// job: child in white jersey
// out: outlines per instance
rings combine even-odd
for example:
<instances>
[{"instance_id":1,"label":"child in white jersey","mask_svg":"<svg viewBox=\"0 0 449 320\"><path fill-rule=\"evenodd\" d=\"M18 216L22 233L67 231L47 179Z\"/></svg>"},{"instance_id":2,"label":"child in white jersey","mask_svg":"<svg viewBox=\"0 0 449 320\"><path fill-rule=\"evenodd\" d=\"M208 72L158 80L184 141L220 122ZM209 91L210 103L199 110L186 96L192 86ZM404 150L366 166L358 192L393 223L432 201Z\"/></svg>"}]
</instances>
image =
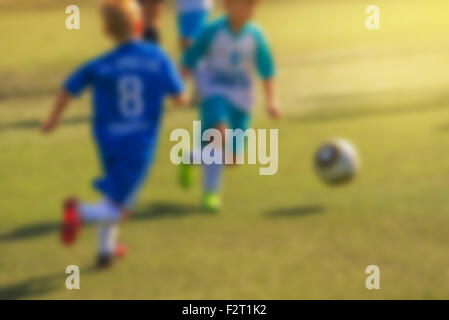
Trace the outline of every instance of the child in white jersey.
<instances>
[{"instance_id":1,"label":"child in white jersey","mask_svg":"<svg viewBox=\"0 0 449 320\"><path fill-rule=\"evenodd\" d=\"M195 71L196 75L196 85L202 98L200 109L200 115L203 133L206 129L214 128L220 131L223 143L222 150L227 143L224 138L226 129L240 129L244 131L250 126L254 87L253 76L256 72L263 80L263 88L268 112L271 117L275 118L279 116L279 109L274 88L275 67L270 48L262 32L251 20L259 0L224 0L226 15L204 28L192 45L186 52L182 62L185 75ZM210 165L203 164L204 172L204 190L203 205L206 210L214 211L222 207L219 195L223 165L215 163ZM191 185L192 178L190 165L181 165L180 176L181 183L185 188ZM234 158L245 150L234 150Z\"/></svg>"}]
</instances>

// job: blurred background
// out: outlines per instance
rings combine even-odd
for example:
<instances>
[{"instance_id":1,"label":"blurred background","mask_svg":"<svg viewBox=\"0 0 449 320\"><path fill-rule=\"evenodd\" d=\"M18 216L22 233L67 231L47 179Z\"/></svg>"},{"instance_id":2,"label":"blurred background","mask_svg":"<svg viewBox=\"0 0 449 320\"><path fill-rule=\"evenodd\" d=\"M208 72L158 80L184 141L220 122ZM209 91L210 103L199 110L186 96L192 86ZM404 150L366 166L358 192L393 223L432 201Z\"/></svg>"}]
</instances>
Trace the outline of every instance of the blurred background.
<instances>
[{"instance_id":1,"label":"blurred background","mask_svg":"<svg viewBox=\"0 0 449 320\"><path fill-rule=\"evenodd\" d=\"M192 109L176 110L168 104L157 159L133 217L120 234L130 248L129 257L107 272L95 272L92 258L95 252L95 228L87 228L76 247L66 250L58 242L61 200L72 193L94 201L97 197L89 182L100 171L89 129L90 106L88 93L71 106L57 134L45 138L39 132L39 123L48 112L62 80L78 65L113 46L103 35L95 2L88 0L0 0L0 254L0 299L89 299L93 298L142 299L427 299L449 298L449 179L449 35L448 2L444 0L378 0L369 2L357 0L264 0L258 11L257 20L269 36L279 68L278 87L284 111L283 118L273 123L265 114L263 105L256 107L255 128L279 128L279 173L273 177L258 176L258 166L245 166L225 173L224 211L217 215L206 215L199 208L201 184L186 193L177 185L176 168L169 160L171 130L180 127L190 128L197 112ZM317 178L313 169L313 155L320 143L335 136L348 138L358 149L364 163L361 173L352 184L339 188L329 188ZM162 44L174 59L179 59L174 9L168 0L162 31ZM73 3L81 8L81 30L72 31L65 29L65 7ZM81 290L70 291L65 288L65 268L72 263L81 267ZM365 288L365 267L373 264L380 267L382 290L370 291ZM380 7L381 30L367 30L365 7L373 4ZM217 3L214 16L221 14L221 5Z\"/></svg>"}]
</instances>

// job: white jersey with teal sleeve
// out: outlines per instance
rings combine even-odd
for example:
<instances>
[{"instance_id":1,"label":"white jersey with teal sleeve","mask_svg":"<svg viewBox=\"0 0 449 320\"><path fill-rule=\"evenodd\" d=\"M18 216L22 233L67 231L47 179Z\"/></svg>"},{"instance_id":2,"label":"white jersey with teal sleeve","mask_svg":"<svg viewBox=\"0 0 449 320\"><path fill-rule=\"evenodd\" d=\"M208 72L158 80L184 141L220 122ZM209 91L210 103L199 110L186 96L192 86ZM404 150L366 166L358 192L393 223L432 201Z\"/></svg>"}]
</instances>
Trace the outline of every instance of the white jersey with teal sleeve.
<instances>
[{"instance_id":1,"label":"white jersey with teal sleeve","mask_svg":"<svg viewBox=\"0 0 449 320\"><path fill-rule=\"evenodd\" d=\"M275 73L275 66L269 46L261 30L252 23L247 24L239 34L234 34L230 28L228 19L224 17L212 23L203 30L189 50L185 54L183 58L183 65L188 68L196 70L196 77L197 87L204 99L215 96L224 97L237 107L245 111L250 111L254 100L254 76L256 72L264 79L272 78Z\"/></svg>"},{"instance_id":2,"label":"white jersey with teal sleeve","mask_svg":"<svg viewBox=\"0 0 449 320\"><path fill-rule=\"evenodd\" d=\"M186 13L196 11L208 11L212 8L213 2L213 0L177 0L177 9L179 13Z\"/></svg>"}]
</instances>

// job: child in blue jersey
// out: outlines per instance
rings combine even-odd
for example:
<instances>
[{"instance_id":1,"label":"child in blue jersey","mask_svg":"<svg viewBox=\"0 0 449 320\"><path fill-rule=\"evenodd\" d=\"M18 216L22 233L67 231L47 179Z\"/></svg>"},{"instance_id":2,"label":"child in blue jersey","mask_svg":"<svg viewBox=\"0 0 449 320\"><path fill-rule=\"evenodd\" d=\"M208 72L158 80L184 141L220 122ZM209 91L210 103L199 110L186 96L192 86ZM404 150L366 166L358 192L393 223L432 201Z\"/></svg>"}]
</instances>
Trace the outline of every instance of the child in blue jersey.
<instances>
[{"instance_id":1,"label":"child in blue jersey","mask_svg":"<svg viewBox=\"0 0 449 320\"><path fill-rule=\"evenodd\" d=\"M203 132L210 128L218 129L223 137L223 149L227 143L224 138L226 129L240 129L244 131L250 126L254 87L253 76L256 72L263 80L263 88L269 115L275 118L279 116L279 108L275 94L274 85L275 67L270 48L262 32L251 20L259 0L224 0L226 15L204 28L192 45L183 56L183 73L188 74L195 70L196 85L202 98L200 109L200 115ZM208 210L217 210L220 206L219 191L223 164L204 164L204 191L203 206ZM181 184L185 187L189 187L191 183L191 165L181 165L180 176ZM233 150L234 160L245 150Z\"/></svg>"},{"instance_id":2,"label":"child in blue jersey","mask_svg":"<svg viewBox=\"0 0 449 320\"><path fill-rule=\"evenodd\" d=\"M133 0L104 0L101 11L106 31L118 44L115 49L87 63L72 74L66 81L49 118L42 126L42 132L49 133L56 127L63 112L71 99L81 94L87 87L91 87L93 92L93 103L92 130L104 174L94 182L95 187L103 196L102 200L94 204L88 204L72 199L66 201L63 220L62 237L63 244L70 245L75 241L82 223L91 222L99 224L99 256L98 263L100 267L109 265L114 257L122 256L125 252L125 247L116 244L115 237L118 223L124 219L132 208L138 191L148 172L152 163L157 142L164 98L167 94L175 97L175 102L182 103L183 84L176 68L166 54L155 45L145 43L139 40L142 30L142 24L140 6Z\"/></svg>"},{"instance_id":3,"label":"child in blue jersey","mask_svg":"<svg viewBox=\"0 0 449 320\"><path fill-rule=\"evenodd\" d=\"M205 25L209 16L213 4L213 0L177 0L178 22L178 30L180 38L180 44L182 51L185 51L191 44L200 31Z\"/></svg>"}]
</instances>

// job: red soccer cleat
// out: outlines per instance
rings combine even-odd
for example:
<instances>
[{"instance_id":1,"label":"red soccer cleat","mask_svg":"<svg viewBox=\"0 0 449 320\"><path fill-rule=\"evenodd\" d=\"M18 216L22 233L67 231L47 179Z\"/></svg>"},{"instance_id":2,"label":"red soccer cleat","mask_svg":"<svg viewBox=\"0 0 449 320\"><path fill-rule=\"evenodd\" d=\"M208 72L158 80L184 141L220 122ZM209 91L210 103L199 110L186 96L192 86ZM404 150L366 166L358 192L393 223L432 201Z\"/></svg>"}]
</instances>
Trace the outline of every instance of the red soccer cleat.
<instances>
[{"instance_id":1,"label":"red soccer cleat","mask_svg":"<svg viewBox=\"0 0 449 320\"><path fill-rule=\"evenodd\" d=\"M123 244L117 243L114 250L114 254L113 252L115 258L122 258L126 256L128 252L128 250L127 246Z\"/></svg>"},{"instance_id":2,"label":"red soccer cleat","mask_svg":"<svg viewBox=\"0 0 449 320\"><path fill-rule=\"evenodd\" d=\"M69 246L73 244L76 240L79 234L82 224L80 216L78 212L78 202L75 198L71 198L66 200L64 206L63 221L61 233L61 240L64 245Z\"/></svg>"}]
</instances>

